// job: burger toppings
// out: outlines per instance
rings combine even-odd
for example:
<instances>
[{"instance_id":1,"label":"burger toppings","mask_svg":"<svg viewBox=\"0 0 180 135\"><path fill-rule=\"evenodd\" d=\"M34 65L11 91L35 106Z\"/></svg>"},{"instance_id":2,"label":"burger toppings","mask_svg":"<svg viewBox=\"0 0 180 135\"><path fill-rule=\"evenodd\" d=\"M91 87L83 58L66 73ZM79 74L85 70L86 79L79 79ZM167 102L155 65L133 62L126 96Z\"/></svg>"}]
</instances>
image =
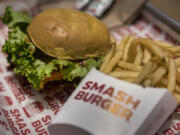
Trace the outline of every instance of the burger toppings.
<instances>
[{"instance_id":1,"label":"burger toppings","mask_svg":"<svg viewBox=\"0 0 180 135\"><path fill-rule=\"evenodd\" d=\"M26 31L27 26L28 26L31 21L31 19L28 14L23 13L19 13L15 11L13 11L11 7L7 7L5 11L5 13L2 19L3 23L7 25L9 28L9 34L8 39L3 46L3 47L2 51L8 55L7 58L10 63L14 65L14 72L18 74L26 77L36 90L43 88L44 84L48 82L49 81L51 81L63 78L63 79L68 81L72 81L83 78L88 72L92 67L94 67L99 68L102 62L103 57L93 58L88 58L84 60L78 61L58 59L59 58L52 57L45 54L39 49L34 45Z\"/></svg>"}]
</instances>

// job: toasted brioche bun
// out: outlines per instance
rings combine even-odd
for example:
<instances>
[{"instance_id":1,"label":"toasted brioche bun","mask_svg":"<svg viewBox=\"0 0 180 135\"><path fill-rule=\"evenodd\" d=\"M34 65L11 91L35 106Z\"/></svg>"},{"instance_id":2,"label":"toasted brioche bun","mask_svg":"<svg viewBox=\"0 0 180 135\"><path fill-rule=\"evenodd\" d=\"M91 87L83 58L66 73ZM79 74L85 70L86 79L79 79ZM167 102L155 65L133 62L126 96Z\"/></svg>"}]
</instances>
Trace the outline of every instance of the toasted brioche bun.
<instances>
[{"instance_id":1,"label":"toasted brioche bun","mask_svg":"<svg viewBox=\"0 0 180 135\"><path fill-rule=\"evenodd\" d=\"M91 15L76 10L68 9L51 9L43 12L36 16L30 24L27 29L27 31L33 43L41 50L45 53L53 57L60 58L58 59L77 60L91 58L100 56L105 54L109 50L111 46L110 41L110 34L105 24Z\"/></svg>"}]
</instances>

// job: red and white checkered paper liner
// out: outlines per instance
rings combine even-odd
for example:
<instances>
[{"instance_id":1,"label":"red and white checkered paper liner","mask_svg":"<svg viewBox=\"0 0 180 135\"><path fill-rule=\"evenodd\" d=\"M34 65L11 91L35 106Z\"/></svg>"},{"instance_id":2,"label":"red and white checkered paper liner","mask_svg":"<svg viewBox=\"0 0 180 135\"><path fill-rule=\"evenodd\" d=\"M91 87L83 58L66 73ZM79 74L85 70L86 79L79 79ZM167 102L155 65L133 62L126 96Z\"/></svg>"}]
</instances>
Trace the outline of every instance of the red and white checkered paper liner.
<instances>
[{"instance_id":1,"label":"red and white checkered paper liner","mask_svg":"<svg viewBox=\"0 0 180 135\"><path fill-rule=\"evenodd\" d=\"M56 114L60 111L62 106L69 96L72 91L67 89L65 91L61 91L54 95L54 97L50 97L44 93L40 93L35 91L30 84L27 83L22 79L16 76L13 72L8 70L8 63L6 59L6 55L1 52L2 46L7 38L8 34L8 28L0 22L0 126L5 130L9 131L15 135L48 135L47 127L51 122ZM121 40L122 36L129 34L135 35L139 37L147 37L152 38L158 40L166 41L171 43L178 44L178 42L174 39L169 34L165 33L158 27L152 23L148 21L145 17L143 17L133 25L129 26L126 26L122 28L118 28L111 33L117 41ZM157 135L178 135L180 132L180 105L172 114L169 118L159 130ZM0 135L2 134L0 129Z\"/></svg>"}]
</instances>

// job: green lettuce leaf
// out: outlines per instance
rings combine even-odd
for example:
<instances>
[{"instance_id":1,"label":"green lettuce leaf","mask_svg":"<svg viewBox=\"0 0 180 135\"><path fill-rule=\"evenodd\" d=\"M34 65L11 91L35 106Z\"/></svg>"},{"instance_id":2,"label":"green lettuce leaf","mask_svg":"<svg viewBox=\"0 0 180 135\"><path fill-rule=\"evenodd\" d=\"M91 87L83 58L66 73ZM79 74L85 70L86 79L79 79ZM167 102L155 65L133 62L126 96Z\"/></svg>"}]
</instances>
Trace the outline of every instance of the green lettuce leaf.
<instances>
[{"instance_id":1,"label":"green lettuce leaf","mask_svg":"<svg viewBox=\"0 0 180 135\"><path fill-rule=\"evenodd\" d=\"M5 14L3 18L2 17L3 22L11 28L11 30L9 33L8 39L3 46L3 50L2 48L3 53L9 54L7 58L10 63L14 65L14 72L18 74L26 77L36 90L39 90L40 86L40 82L46 78L46 77L50 77L53 71L60 71L62 74L64 79L68 81L73 81L77 79L78 78L79 80L83 78L89 71L92 67L94 67L99 68L101 64L103 59L102 57L94 59L90 59L84 60L84 65L77 63L79 62L64 60L56 59L49 56L45 56L47 61L41 58L44 54L38 49L35 46L29 39L27 34L24 30L28 26L20 25L16 25L18 24L25 23L29 24L29 23L31 19L26 14L13 11L12 8L8 7L5 12Z\"/></svg>"},{"instance_id":2,"label":"green lettuce leaf","mask_svg":"<svg viewBox=\"0 0 180 135\"><path fill-rule=\"evenodd\" d=\"M30 16L26 13L17 12L12 9L12 7L8 6L5 10L4 16L3 16L2 20L4 24L5 24L10 28L16 25L21 24L29 24L31 21L32 20Z\"/></svg>"}]
</instances>

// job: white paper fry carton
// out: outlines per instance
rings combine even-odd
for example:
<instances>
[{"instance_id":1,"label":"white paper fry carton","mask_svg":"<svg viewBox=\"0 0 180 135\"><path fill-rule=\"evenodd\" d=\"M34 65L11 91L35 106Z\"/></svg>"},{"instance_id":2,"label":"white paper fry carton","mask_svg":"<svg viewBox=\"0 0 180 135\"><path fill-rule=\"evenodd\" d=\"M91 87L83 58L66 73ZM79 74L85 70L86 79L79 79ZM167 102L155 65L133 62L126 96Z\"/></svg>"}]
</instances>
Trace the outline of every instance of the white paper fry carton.
<instances>
[{"instance_id":1,"label":"white paper fry carton","mask_svg":"<svg viewBox=\"0 0 180 135\"><path fill-rule=\"evenodd\" d=\"M160 127L174 110L177 106L176 100L167 89L148 88L144 88L138 85L132 84L122 81L116 79L100 72L95 69L92 69L76 89L65 104L63 108L59 114L55 118L51 125L48 127L50 134L55 135L59 133L66 134L71 134L76 135L83 134L108 135L154 135Z\"/></svg>"}]
</instances>

